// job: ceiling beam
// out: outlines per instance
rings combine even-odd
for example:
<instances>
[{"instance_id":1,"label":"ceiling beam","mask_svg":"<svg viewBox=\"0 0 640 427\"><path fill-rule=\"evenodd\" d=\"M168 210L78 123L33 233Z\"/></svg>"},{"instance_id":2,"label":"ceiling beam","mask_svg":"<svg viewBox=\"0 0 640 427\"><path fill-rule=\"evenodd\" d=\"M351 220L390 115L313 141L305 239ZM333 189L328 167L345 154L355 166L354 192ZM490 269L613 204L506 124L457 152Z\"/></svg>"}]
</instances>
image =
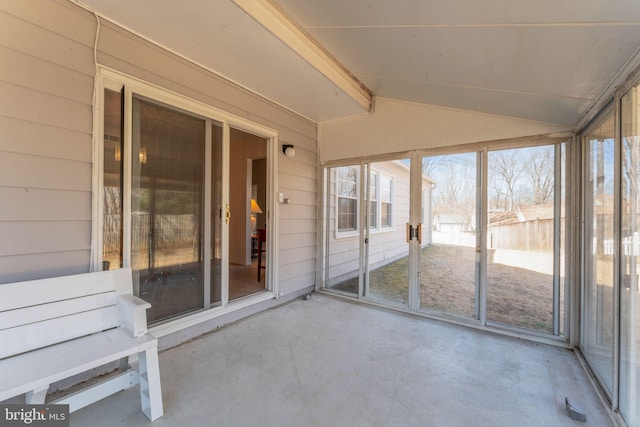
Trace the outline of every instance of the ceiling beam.
<instances>
[{"instance_id":1,"label":"ceiling beam","mask_svg":"<svg viewBox=\"0 0 640 427\"><path fill-rule=\"evenodd\" d=\"M236 4L316 69L363 108L370 112L372 105L372 97L371 92L339 63L302 30L278 8L267 0L233 0Z\"/></svg>"}]
</instances>

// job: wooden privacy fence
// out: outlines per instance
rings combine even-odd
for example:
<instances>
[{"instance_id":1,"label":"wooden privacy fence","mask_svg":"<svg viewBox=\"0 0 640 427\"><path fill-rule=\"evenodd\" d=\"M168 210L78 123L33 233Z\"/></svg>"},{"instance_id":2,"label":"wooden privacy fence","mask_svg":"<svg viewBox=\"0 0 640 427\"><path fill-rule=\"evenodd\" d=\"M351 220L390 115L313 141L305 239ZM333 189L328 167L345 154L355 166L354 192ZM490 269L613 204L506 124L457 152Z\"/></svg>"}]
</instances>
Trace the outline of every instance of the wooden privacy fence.
<instances>
[{"instance_id":1,"label":"wooden privacy fence","mask_svg":"<svg viewBox=\"0 0 640 427\"><path fill-rule=\"evenodd\" d=\"M537 220L494 226L489 226L489 236L488 247L494 249L506 249L523 251L546 252L553 252L554 223L552 219L546 219L544 220ZM564 237L561 232L561 238L564 242Z\"/></svg>"}]
</instances>

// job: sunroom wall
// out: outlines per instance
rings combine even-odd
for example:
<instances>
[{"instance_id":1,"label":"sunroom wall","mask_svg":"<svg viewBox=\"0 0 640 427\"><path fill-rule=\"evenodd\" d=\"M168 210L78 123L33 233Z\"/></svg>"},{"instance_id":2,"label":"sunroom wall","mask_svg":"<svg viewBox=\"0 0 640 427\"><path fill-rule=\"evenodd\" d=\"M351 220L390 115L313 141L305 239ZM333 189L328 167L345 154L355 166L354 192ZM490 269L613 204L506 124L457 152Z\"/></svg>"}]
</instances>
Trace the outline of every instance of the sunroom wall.
<instances>
[{"instance_id":1,"label":"sunroom wall","mask_svg":"<svg viewBox=\"0 0 640 427\"><path fill-rule=\"evenodd\" d=\"M568 126L463 110L376 97L374 111L370 114L327 122L319 123L319 154L321 162L355 158L363 158L397 152L443 147L453 147L459 145L573 131Z\"/></svg>"},{"instance_id":2,"label":"sunroom wall","mask_svg":"<svg viewBox=\"0 0 640 427\"><path fill-rule=\"evenodd\" d=\"M3 65L0 69L0 234L0 283L86 272L90 269L92 177L92 103L95 69L93 50L97 23L94 15L66 0L4 2L0 8L0 49ZM293 144L296 149L295 159L278 155L278 190L290 198L291 204L279 205L279 292L284 296L313 287L315 280L316 181L317 157L315 124L213 73L183 59L111 23L101 20L96 56L98 64L207 104L278 131L279 144Z\"/></svg>"}]
</instances>

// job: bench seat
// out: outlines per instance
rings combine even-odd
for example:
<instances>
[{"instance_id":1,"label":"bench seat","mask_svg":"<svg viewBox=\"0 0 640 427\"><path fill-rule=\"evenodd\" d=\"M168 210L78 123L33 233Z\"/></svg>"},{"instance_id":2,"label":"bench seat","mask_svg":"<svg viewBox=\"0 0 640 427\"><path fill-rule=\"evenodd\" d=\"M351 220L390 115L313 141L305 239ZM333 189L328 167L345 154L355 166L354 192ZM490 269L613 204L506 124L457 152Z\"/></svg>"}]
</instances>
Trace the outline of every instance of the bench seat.
<instances>
[{"instance_id":1,"label":"bench seat","mask_svg":"<svg viewBox=\"0 0 640 427\"><path fill-rule=\"evenodd\" d=\"M129 268L44 279L0 285L0 402L24 394L26 404L44 404L51 384L108 364L120 362L120 370L90 385L83 384L81 389L47 404L68 404L70 413L105 397L134 386L139 388L141 411L152 421L163 415L163 409L156 338L147 332L146 311L151 305L132 294L132 273Z\"/></svg>"},{"instance_id":2,"label":"bench seat","mask_svg":"<svg viewBox=\"0 0 640 427\"><path fill-rule=\"evenodd\" d=\"M0 378L2 378L2 387L0 391L0 401L34 390L49 388L50 384L128 356L156 347L156 339L149 335L133 338L119 328L76 339L2 360L0 360ZM72 413L75 408L70 408Z\"/></svg>"}]
</instances>

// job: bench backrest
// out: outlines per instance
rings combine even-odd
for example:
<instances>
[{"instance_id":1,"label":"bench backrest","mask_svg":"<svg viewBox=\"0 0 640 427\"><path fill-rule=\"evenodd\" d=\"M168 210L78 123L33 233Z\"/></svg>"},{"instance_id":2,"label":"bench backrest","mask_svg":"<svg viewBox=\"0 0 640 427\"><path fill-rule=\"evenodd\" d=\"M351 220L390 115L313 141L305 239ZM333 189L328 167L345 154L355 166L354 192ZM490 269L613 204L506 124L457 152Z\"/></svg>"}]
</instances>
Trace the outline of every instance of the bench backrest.
<instances>
[{"instance_id":1,"label":"bench backrest","mask_svg":"<svg viewBox=\"0 0 640 427\"><path fill-rule=\"evenodd\" d=\"M132 293L132 274L130 268L44 279L0 285L0 359L32 350L116 327L119 322L118 310L116 300L118 295Z\"/></svg>"}]
</instances>

